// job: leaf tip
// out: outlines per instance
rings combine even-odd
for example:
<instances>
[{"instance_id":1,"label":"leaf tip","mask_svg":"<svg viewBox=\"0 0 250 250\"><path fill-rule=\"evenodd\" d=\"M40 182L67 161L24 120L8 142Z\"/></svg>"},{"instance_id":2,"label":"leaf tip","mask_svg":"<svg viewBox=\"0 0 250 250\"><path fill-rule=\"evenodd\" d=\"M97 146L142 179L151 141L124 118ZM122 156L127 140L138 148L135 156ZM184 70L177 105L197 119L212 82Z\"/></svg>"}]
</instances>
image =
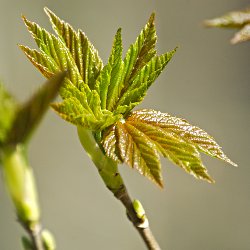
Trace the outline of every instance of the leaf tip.
<instances>
[{"instance_id":1,"label":"leaf tip","mask_svg":"<svg viewBox=\"0 0 250 250\"><path fill-rule=\"evenodd\" d=\"M150 24L154 24L155 20L155 12L151 12L153 13L151 14L148 22Z\"/></svg>"},{"instance_id":2,"label":"leaf tip","mask_svg":"<svg viewBox=\"0 0 250 250\"><path fill-rule=\"evenodd\" d=\"M161 180L157 181L158 188L159 187L162 191L164 189L164 185L163 180Z\"/></svg>"},{"instance_id":3,"label":"leaf tip","mask_svg":"<svg viewBox=\"0 0 250 250\"><path fill-rule=\"evenodd\" d=\"M51 16L55 15L48 7L44 7L44 11L49 18L51 18Z\"/></svg>"}]
</instances>

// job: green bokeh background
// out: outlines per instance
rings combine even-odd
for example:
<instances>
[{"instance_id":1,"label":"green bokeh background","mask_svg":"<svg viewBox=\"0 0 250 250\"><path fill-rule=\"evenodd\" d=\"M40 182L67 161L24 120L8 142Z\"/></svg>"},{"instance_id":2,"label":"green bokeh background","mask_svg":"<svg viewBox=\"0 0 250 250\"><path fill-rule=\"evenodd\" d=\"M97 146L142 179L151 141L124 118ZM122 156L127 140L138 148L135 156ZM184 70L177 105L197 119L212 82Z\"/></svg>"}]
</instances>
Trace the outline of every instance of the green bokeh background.
<instances>
[{"instance_id":1,"label":"green bokeh background","mask_svg":"<svg viewBox=\"0 0 250 250\"><path fill-rule=\"evenodd\" d=\"M140 199L146 210L153 230L163 250L250 250L250 184L249 147L250 117L249 107L250 101L250 42L233 46L228 43L234 31L214 29L205 29L202 25L202 20L220 15L231 10L243 8L250 4L248 0L178 0L174 1L150 0L70 0L0 0L0 78L20 100L24 100L45 80L26 58L17 46L18 43L36 47L21 20L21 13L50 30L49 22L43 10L44 5L48 7L60 17L86 33L106 63L111 47L113 37L118 27L123 27L123 38L125 51L134 40L152 12L156 11L156 22L158 34L158 51L162 53L178 45L179 49L172 61L151 88L148 95L140 107L152 108L184 118L201 127L214 136L230 158L238 164L239 168L232 167L218 160L203 157L210 174L217 180L214 185L196 180L168 161L162 159L165 189L162 191L125 165L120 167L121 171L132 197ZM75 127L63 121L50 110L36 133L30 146L30 161L35 170L41 203L43 225L54 233L59 250L101 249L106 250L139 250L145 249L140 237L127 220L123 207L104 186L94 166L80 146ZM21 250L20 237L24 232L16 222L14 210L0 179L0 250Z\"/></svg>"}]
</instances>

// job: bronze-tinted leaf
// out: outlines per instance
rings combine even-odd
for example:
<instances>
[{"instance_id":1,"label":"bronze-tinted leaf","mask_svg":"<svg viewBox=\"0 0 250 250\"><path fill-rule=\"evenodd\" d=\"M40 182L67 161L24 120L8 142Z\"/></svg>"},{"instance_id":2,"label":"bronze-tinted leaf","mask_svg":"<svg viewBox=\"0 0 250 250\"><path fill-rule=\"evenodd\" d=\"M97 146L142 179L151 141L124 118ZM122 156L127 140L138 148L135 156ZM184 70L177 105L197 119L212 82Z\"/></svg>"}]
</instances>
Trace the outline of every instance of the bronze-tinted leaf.
<instances>
[{"instance_id":1,"label":"bronze-tinted leaf","mask_svg":"<svg viewBox=\"0 0 250 250\"><path fill-rule=\"evenodd\" d=\"M172 116L166 113L162 113L158 111L145 109L143 110L134 111L128 120L139 120L159 127L180 137L184 140L195 145L200 151L209 155L220 159L232 165L236 166L236 164L229 159L223 152L220 147L214 139L214 138L198 127L191 125L190 123L183 119Z\"/></svg>"},{"instance_id":2,"label":"bronze-tinted leaf","mask_svg":"<svg viewBox=\"0 0 250 250\"><path fill-rule=\"evenodd\" d=\"M136 169L141 174L145 176L157 184L161 187L163 186L162 178L161 173L161 166L158 151L156 146L148 137L135 127L128 123L116 122L116 128L117 144L120 158L131 167Z\"/></svg>"},{"instance_id":3,"label":"bronze-tinted leaf","mask_svg":"<svg viewBox=\"0 0 250 250\"><path fill-rule=\"evenodd\" d=\"M126 122L132 125L147 136L157 147L157 148L165 158L167 158L175 164L179 166L185 170L185 171L199 179L203 179L209 182L213 182L212 178L208 174L206 169L201 162L200 155L196 147L188 142L184 140L180 137L159 127L152 124L144 123L143 121L135 120L137 121L130 120Z\"/></svg>"}]
</instances>

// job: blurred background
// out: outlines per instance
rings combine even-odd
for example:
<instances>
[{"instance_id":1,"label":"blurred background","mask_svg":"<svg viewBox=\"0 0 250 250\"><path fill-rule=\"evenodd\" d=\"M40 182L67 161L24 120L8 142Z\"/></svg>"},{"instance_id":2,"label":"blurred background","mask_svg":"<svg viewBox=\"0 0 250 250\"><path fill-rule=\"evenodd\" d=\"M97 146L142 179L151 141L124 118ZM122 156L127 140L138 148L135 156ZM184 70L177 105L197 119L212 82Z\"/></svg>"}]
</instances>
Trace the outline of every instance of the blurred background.
<instances>
[{"instance_id":1,"label":"blurred background","mask_svg":"<svg viewBox=\"0 0 250 250\"><path fill-rule=\"evenodd\" d=\"M238 164L239 168L232 167L221 161L204 156L203 159L210 173L217 182L213 185L197 180L166 160L162 160L165 189L160 190L136 172L125 166L119 166L132 197L140 199L146 210L154 233L163 250L250 250L250 168L249 164L250 116L249 108L250 100L250 42L231 46L229 40L235 32L231 30L205 29L202 25L203 20L221 15L229 11L245 8L250 4L249 0L177 0L173 1L153 0L104 0L70 0L51 1L47 0L0 0L0 78L12 93L21 101L26 99L45 80L26 58L16 44L23 44L36 47L21 19L21 14L50 30L50 24L42 8L47 6L59 16L77 28L81 28L99 51L101 57L106 63L110 51L114 35L118 27L123 27L124 52L133 42L153 11L156 11L156 22L158 34L158 52L162 53L179 46L178 51L171 62L152 87L140 107L151 108L185 118L192 123L199 126L215 137L227 155ZM101 249L106 250L145 250L143 242L126 217L123 207L104 186L94 166L81 147L74 126L67 123L50 110L35 134L29 150L31 163L35 171L41 204L43 225L54 233L59 250ZM21 250L20 237L24 232L16 221L14 210L7 195L1 178L0 183L0 250Z\"/></svg>"}]
</instances>

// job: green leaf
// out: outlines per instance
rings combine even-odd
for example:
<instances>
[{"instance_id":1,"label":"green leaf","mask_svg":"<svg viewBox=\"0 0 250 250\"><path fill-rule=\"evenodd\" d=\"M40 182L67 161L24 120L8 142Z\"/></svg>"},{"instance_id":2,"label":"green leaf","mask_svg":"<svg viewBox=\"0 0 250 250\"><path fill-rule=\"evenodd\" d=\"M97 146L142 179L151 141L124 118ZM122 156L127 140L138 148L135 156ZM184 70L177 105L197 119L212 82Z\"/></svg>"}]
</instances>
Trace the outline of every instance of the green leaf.
<instances>
[{"instance_id":1,"label":"green leaf","mask_svg":"<svg viewBox=\"0 0 250 250\"><path fill-rule=\"evenodd\" d=\"M113 109L116 114L121 113L126 114L142 101L148 89L151 85L156 79L162 71L173 55L175 51L170 52L160 56L156 56L156 51L155 47L156 43L156 33L154 20L155 16L153 12L147 24L141 32L138 37L135 43L131 45L125 57L124 62L123 73L121 79L119 83L119 97Z\"/></svg>"},{"instance_id":2,"label":"green leaf","mask_svg":"<svg viewBox=\"0 0 250 250\"><path fill-rule=\"evenodd\" d=\"M137 170L141 174L145 176L157 184L161 187L163 186L160 161L156 146L148 137L135 127L128 123L117 122L116 124L117 144L119 152L119 157L122 161L126 163L131 167Z\"/></svg>"},{"instance_id":3,"label":"green leaf","mask_svg":"<svg viewBox=\"0 0 250 250\"><path fill-rule=\"evenodd\" d=\"M144 67L151 59L151 58L155 56L156 52L155 48L157 36L156 37L155 22L154 24L155 18L155 14L153 13L150 17L148 22L144 28L140 33L134 44L131 45L125 57L124 62L124 88L126 89L130 84L134 77L136 76L140 69Z\"/></svg>"},{"instance_id":4,"label":"green leaf","mask_svg":"<svg viewBox=\"0 0 250 250\"><path fill-rule=\"evenodd\" d=\"M19 45L19 46L31 62L46 78L51 78L49 77L53 76L53 72L58 72L59 70L59 68L55 62L48 56L43 52L38 52L37 50L31 49L25 46L21 45Z\"/></svg>"},{"instance_id":5,"label":"green leaf","mask_svg":"<svg viewBox=\"0 0 250 250\"><path fill-rule=\"evenodd\" d=\"M204 21L205 26L210 27L234 28L237 28L241 30L237 33L235 35L231 40L231 43L235 44L241 42L245 41L250 40L250 9L248 8L249 9L238 11L236 11L230 12L220 17Z\"/></svg>"},{"instance_id":6,"label":"green leaf","mask_svg":"<svg viewBox=\"0 0 250 250\"><path fill-rule=\"evenodd\" d=\"M59 89L63 82L66 73L60 73L55 76L46 82L25 104L21 105L17 111L7 138L7 143L13 144L17 144L25 141L29 138L31 134L42 118L44 114L47 110L51 101L55 98L59 91Z\"/></svg>"},{"instance_id":7,"label":"green leaf","mask_svg":"<svg viewBox=\"0 0 250 250\"><path fill-rule=\"evenodd\" d=\"M33 22L29 21L23 17L25 23L35 40L41 51L32 50L24 46L20 46L32 63L47 77L52 75L61 70L67 69L68 74L61 89L60 94L65 101L60 104L54 104L53 106L60 116L76 125L80 125L91 130L101 129L111 125L120 118L120 115L111 114L107 109L113 105L111 100L115 98L116 94L116 83L117 79L116 62L117 53L111 56L110 61L113 61L114 67L112 74L112 78L110 82L109 91L108 95L112 95L107 103L108 107L101 108L101 96L98 91L97 80L100 74L102 67L102 62L93 46L82 31L75 32L71 26L58 18L55 14L46 8L45 10L49 17L52 25L59 37L54 36ZM122 48L120 43L120 55L122 52ZM72 106L76 105L78 111ZM118 42L119 35L116 37ZM118 46L115 50L118 50Z\"/></svg>"},{"instance_id":8,"label":"green leaf","mask_svg":"<svg viewBox=\"0 0 250 250\"><path fill-rule=\"evenodd\" d=\"M59 39L45 30L35 23L30 21L23 17L23 19L28 29L34 38L40 50L47 55L46 59L44 64L41 64L43 60L39 56L37 61L35 57L31 57L32 55L30 52L27 57L32 61L36 62L47 68L48 63L53 66L53 73L57 73L59 70L64 71L68 71L67 77L73 85L74 84L79 89L84 89L85 92L88 93L90 92L88 85L84 83L79 72L76 64L73 59L71 54L65 44ZM36 53L36 56L40 54ZM26 49L25 53L28 50ZM34 65L36 64L32 62ZM39 67L38 68L40 71Z\"/></svg>"},{"instance_id":9,"label":"green leaf","mask_svg":"<svg viewBox=\"0 0 250 250\"><path fill-rule=\"evenodd\" d=\"M101 99L101 103L102 109L106 109L112 111L114 106L118 100L120 92L121 92L121 86L120 84L123 71L122 50L122 46L121 29L118 29L114 41L110 57L109 58L108 64L105 66L101 72L100 76L97 80L99 84L98 89Z\"/></svg>"},{"instance_id":10,"label":"green leaf","mask_svg":"<svg viewBox=\"0 0 250 250\"><path fill-rule=\"evenodd\" d=\"M95 82L103 66L102 61L99 56L97 51L94 47L90 42L85 34L80 30L77 32L68 24L61 20L50 10L47 8L44 9L49 18L53 28L56 32L62 39L65 43L71 54L73 59L75 62L84 82L93 90L95 86Z\"/></svg>"},{"instance_id":11,"label":"green leaf","mask_svg":"<svg viewBox=\"0 0 250 250\"><path fill-rule=\"evenodd\" d=\"M160 74L171 59L176 51L176 49L172 50L174 51L168 52L160 56L155 56L139 71L137 75L131 83L129 87L127 89L125 93L123 90L123 94L118 103L118 107L116 112L119 111L120 106L122 107L126 106L126 112L128 112L142 101L147 92L148 89Z\"/></svg>"},{"instance_id":12,"label":"green leaf","mask_svg":"<svg viewBox=\"0 0 250 250\"><path fill-rule=\"evenodd\" d=\"M147 24L137 38L135 43L131 45L123 62L122 57L122 46L121 29L118 29L113 44L112 50L107 65L102 68L102 62L93 46L82 31L77 32L68 24L61 20L52 12L48 8L44 8L58 37L48 32L35 23L30 21L23 17L25 23L35 40L41 52L36 51L24 46L20 46L32 63L47 77L52 75L60 70L68 69L68 74L62 87L60 93L65 102L63 103L54 105L55 110L60 113L62 117L76 125L81 125L85 120L84 128L105 128L111 125L110 121L116 122L122 115L126 116L132 109L142 101L148 89L156 79L173 56L175 50L156 57L155 43L156 45L156 33L154 21L154 14L152 14ZM72 106L77 102L78 112L73 111ZM80 110L84 113L79 114ZM104 124L100 125L101 120ZM78 107L81 103L82 107Z\"/></svg>"},{"instance_id":13,"label":"green leaf","mask_svg":"<svg viewBox=\"0 0 250 250\"><path fill-rule=\"evenodd\" d=\"M81 103L77 98L73 97L65 99L62 103L55 103L51 105L54 110L58 113L60 117L69 122L77 126L81 126L85 128L87 128L93 131L99 131L113 124L119 119L120 119L120 116L113 116L112 112L107 111L97 116L94 114L89 112L85 109L83 107ZM93 100L93 106L95 106L96 100Z\"/></svg>"},{"instance_id":14,"label":"green leaf","mask_svg":"<svg viewBox=\"0 0 250 250\"><path fill-rule=\"evenodd\" d=\"M5 141L10 128L13 122L17 108L17 104L15 100L6 90L3 85L3 84L0 83L0 149L1 147L1 146L4 142Z\"/></svg>"}]
</instances>

